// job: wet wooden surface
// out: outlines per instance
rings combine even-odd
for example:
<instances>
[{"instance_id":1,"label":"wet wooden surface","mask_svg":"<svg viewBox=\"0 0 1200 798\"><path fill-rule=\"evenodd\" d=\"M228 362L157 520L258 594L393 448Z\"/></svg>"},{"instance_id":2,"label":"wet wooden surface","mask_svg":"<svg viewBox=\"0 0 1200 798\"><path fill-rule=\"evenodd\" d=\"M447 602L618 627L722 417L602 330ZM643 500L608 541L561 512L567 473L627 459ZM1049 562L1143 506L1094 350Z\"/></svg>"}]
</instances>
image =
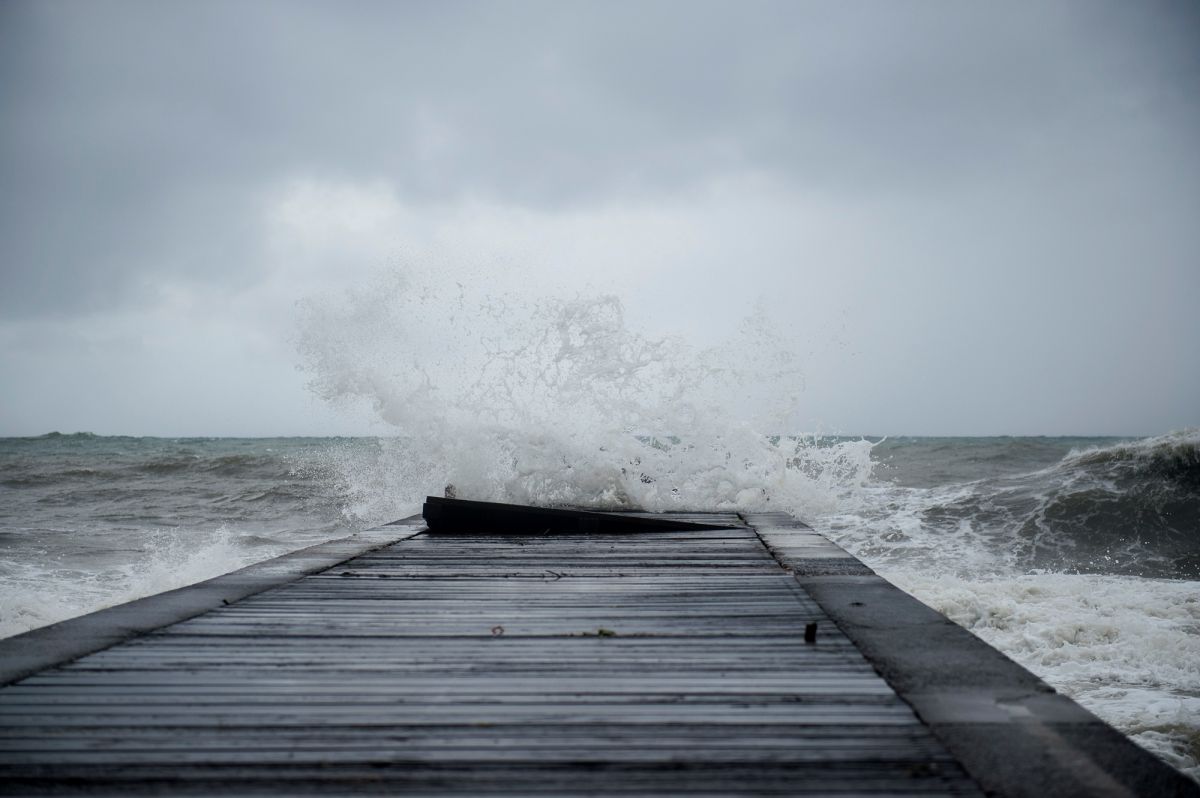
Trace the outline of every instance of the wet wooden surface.
<instances>
[{"instance_id":1,"label":"wet wooden surface","mask_svg":"<svg viewBox=\"0 0 1200 798\"><path fill-rule=\"evenodd\" d=\"M426 794L978 794L961 769L765 547L757 534L736 517L705 515L696 520L730 523L733 528L613 535L420 535L0 689L0 792L19 793ZM817 622L816 643L804 643L805 626Z\"/></svg>"}]
</instances>

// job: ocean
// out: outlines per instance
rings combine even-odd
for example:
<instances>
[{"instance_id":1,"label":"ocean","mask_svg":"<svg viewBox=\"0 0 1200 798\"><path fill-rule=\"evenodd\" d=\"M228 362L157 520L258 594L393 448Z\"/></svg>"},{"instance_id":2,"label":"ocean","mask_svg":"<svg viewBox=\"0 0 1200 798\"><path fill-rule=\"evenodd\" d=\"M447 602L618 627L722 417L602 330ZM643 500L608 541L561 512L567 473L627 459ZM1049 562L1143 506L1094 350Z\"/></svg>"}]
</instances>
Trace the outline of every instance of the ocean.
<instances>
[{"instance_id":1,"label":"ocean","mask_svg":"<svg viewBox=\"0 0 1200 798\"><path fill-rule=\"evenodd\" d=\"M703 442L629 434L597 444L572 435L574 454L548 433L485 447L426 452L429 436L366 438L145 438L66 434L0 439L0 635L6 636L218 575L251 563L416 513L422 496L454 481L460 497L614 508L788 510L840 543L883 575L1004 652L1171 764L1200 780L1200 429L1147 438L950 438L768 437L739 429ZM594 447L586 460L577 447Z\"/></svg>"}]
</instances>

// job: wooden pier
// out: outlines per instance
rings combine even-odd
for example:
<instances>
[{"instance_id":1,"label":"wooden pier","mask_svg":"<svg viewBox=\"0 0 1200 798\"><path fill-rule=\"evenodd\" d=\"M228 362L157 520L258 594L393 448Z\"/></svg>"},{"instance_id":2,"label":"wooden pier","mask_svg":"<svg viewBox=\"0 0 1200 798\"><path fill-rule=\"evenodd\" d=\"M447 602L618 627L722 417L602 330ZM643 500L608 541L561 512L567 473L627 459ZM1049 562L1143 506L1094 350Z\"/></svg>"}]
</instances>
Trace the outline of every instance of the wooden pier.
<instances>
[{"instance_id":1,"label":"wooden pier","mask_svg":"<svg viewBox=\"0 0 1200 798\"><path fill-rule=\"evenodd\" d=\"M0 641L0 766L0 794L190 794L829 795L1197 795L1190 782L978 640L891 586L832 543L786 515L717 513L659 516L505 510L474 503L431 500L419 517L195 586Z\"/></svg>"}]
</instances>

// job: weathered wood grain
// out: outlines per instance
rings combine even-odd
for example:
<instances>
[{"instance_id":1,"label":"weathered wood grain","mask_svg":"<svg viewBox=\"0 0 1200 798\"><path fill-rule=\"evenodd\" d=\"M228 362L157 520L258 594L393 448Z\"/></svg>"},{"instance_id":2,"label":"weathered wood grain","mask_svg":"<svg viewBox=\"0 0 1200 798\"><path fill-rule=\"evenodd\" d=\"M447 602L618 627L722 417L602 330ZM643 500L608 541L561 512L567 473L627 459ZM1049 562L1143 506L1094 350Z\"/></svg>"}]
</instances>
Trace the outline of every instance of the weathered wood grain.
<instances>
[{"instance_id":1,"label":"weathered wood grain","mask_svg":"<svg viewBox=\"0 0 1200 798\"><path fill-rule=\"evenodd\" d=\"M740 518L691 514L685 518L734 528L553 535L424 534L0 688L0 779L12 794L308 794L804 794L975 795L975 784ZM818 623L816 644L803 642L805 624Z\"/></svg>"}]
</instances>

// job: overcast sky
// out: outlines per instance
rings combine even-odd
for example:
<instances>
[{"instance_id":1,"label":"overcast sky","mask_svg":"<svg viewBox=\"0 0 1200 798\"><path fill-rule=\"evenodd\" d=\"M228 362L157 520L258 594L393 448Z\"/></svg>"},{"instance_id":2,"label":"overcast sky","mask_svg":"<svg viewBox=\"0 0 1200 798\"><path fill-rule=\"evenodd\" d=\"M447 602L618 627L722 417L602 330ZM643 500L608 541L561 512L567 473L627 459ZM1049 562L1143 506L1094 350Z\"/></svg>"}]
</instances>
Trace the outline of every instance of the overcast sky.
<instances>
[{"instance_id":1,"label":"overcast sky","mask_svg":"<svg viewBox=\"0 0 1200 798\"><path fill-rule=\"evenodd\" d=\"M415 268L489 281L498 291L620 295L634 329L712 345L761 305L804 370L801 422L811 430L894 434L1153 434L1200 423L1200 4L1193 2L544 2L5 2L0 18L0 435L53 431L177 435L274 435L370 431L366 422L321 406L297 369L297 301L364 287L382 270Z\"/></svg>"}]
</instances>

